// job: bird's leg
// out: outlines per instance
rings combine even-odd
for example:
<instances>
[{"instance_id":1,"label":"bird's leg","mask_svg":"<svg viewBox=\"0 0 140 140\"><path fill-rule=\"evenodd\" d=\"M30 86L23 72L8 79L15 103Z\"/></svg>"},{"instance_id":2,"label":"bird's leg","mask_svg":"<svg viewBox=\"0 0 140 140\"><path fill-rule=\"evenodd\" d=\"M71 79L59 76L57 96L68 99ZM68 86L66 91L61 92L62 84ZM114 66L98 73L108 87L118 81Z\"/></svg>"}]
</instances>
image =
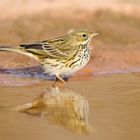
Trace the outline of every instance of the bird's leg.
<instances>
[{"instance_id":1,"label":"bird's leg","mask_svg":"<svg viewBox=\"0 0 140 140\"><path fill-rule=\"evenodd\" d=\"M55 87L55 85L58 81L58 80L57 76L56 79L52 85L52 87Z\"/></svg>"},{"instance_id":2,"label":"bird's leg","mask_svg":"<svg viewBox=\"0 0 140 140\"><path fill-rule=\"evenodd\" d=\"M56 87L56 85L58 82L62 82L57 86L62 87L64 84L65 82L66 84L65 80L64 80L58 75L56 75L56 79L52 86L52 87Z\"/></svg>"},{"instance_id":3,"label":"bird's leg","mask_svg":"<svg viewBox=\"0 0 140 140\"><path fill-rule=\"evenodd\" d=\"M57 79L63 83L67 83L58 75L56 75Z\"/></svg>"}]
</instances>

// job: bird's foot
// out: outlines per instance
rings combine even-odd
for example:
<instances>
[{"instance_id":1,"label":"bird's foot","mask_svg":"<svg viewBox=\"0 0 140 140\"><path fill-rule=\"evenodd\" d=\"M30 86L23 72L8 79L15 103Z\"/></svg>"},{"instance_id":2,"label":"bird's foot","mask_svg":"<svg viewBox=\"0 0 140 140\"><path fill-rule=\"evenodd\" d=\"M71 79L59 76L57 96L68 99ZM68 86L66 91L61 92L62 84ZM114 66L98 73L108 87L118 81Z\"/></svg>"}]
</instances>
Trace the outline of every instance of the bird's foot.
<instances>
[{"instance_id":1,"label":"bird's foot","mask_svg":"<svg viewBox=\"0 0 140 140\"><path fill-rule=\"evenodd\" d=\"M66 81L60 77L58 76L56 76L56 80L55 81L52 85L52 87L64 87L64 86L66 83Z\"/></svg>"}]
</instances>

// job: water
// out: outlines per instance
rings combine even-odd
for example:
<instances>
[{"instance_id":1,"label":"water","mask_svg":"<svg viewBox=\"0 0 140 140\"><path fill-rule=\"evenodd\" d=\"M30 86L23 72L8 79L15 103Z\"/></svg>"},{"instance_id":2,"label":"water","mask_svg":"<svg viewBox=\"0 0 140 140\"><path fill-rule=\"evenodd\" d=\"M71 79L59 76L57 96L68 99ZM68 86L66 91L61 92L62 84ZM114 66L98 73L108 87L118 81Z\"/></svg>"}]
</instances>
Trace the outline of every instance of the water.
<instances>
[{"instance_id":1,"label":"water","mask_svg":"<svg viewBox=\"0 0 140 140\"><path fill-rule=\"evenodd\" d=\"M51 82L32 78L25 78L15 77L16 80L10 84L10 75L2 79L5 86L0 86L0 139L9 140L14 139L39 140L37 139L46 140L64 139L97 140L139 140L140 138L139 132L140 128L140 118L139 120L140 112L139 108L140 106L140 74L115 74L117 75L100 76L96 76L91 79L93 80L83 81L69 81L65 88L50 88ZM7 84L11 86L6 86L7 81L9 81ZM14 85L18 84L18 86Z\"/></svg>"}]
</instances>

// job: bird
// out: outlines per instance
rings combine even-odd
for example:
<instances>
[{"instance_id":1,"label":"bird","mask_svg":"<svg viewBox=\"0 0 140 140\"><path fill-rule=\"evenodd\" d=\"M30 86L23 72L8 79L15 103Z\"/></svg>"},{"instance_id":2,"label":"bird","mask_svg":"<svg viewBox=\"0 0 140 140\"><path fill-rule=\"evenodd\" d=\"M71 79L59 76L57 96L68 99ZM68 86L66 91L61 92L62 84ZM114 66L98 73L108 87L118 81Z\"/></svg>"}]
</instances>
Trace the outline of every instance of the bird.
<instances>
[{"instance_id":1,"label":"bird","mask_svg":"<svg viewBox=\"0 0 140 140\"><path fill-rule=\"evenodd\" d=\"M89 31L87 30L75 30L69 32L65 35L51 39L40 41L34 43L26 44L21 44L15 47L7 46L0 46L0 51L4 51L11 52L19 53L30 57L33 58L39 62L46 73L48 74L56 77L56 79L52 86L56 86L55 85L59 80L62 84L67 82L62 78L65 77L69 77L73 75L73 74L81 69L86 66L86 65L89 61L91 52L90 53L89 45L91 41L94 36L98 35L98 33Z\"/></svg>"}]
</instances>

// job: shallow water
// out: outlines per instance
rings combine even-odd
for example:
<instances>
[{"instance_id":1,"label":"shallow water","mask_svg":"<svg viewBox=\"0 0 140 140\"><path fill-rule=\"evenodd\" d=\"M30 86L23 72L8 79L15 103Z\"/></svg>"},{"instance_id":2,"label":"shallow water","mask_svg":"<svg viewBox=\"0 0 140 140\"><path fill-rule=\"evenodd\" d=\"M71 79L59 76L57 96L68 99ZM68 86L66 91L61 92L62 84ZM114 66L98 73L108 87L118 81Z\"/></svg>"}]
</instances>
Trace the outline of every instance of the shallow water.
<instances>
[{"instance_id":1,"label":"shallow water","mask_svg":"<svg viewBox=\"0 0 140 140\"><path fill-rule=\"evenodd\" d=\"M31 78L20 78L19 76L17 86L2 86L0 88L0 139L7 140L15 139L38 140L38 139L45 140L65 139L96 140L139 140L140 138L139 132L140 126L140 118L139 120L140 112L139 108L140 106L140 74L118 74L120 75L96 76L91 79L93 80L85 81L69 81L65 88L50 88L50 82L43 80L39 80ZM17 79L10 81L14 84L17 80ZM7 76L5 80L11 77Z\"/></svg>"}]
</instances>

